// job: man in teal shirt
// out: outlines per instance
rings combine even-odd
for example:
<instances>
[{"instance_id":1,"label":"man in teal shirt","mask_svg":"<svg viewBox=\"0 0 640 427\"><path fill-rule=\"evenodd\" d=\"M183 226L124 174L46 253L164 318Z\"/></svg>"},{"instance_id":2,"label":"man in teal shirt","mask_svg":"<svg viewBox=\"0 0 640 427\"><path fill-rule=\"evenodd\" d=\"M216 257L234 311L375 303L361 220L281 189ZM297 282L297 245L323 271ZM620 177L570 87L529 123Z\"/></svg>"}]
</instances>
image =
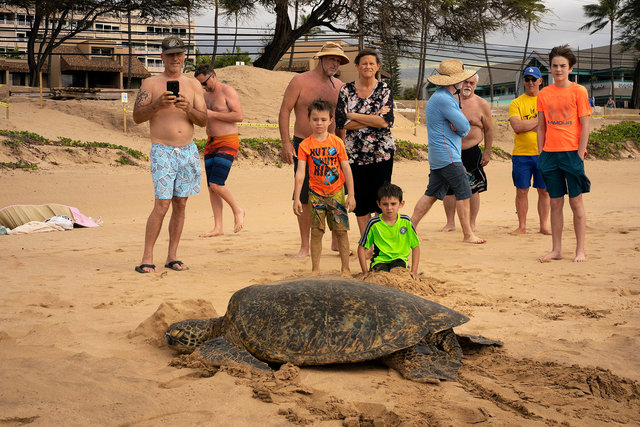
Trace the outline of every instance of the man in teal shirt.
<instances>
[{"instance_id":1,"label":"man in teal shirt","mask_svg":"<svg viewBox=\"0 0 640 427\"><path fill-rule=\"evenodd\" d=\"M461 61L452 59L440 62L437 74L430 76L428 80L439 87L427 103L425 110L429 151L428 158L430 166L429 183L424 195L420 198L415 207L411 219L416 229L419 222L430 209L436 200L442 200L451 187L456 198L456 208L463 232L463 239L465 243L481 244L487 241L476 236L470 226L470 199L472 195L468 175L461 160L462 138L466 136L470 129L470 125L460 108L459 100L454 95L459 92L462 82L476 74L476 71L465 70Z\"/></svg>"}]
</instances>

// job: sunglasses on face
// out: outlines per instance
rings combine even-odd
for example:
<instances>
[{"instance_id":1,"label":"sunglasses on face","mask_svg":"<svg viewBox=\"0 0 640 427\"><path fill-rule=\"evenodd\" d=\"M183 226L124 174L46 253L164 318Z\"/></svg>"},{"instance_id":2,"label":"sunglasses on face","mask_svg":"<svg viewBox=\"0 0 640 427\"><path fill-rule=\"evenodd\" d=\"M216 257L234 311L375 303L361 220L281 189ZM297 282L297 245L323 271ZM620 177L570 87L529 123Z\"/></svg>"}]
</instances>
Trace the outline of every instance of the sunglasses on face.
<instances>
[{"instance_id":1,"label":"sunglasses on face","mask_svg":"<svg viewBox=\"0 0 640 427\"><path fill-rule=\"evenodd\" d=\"M208 81L213 75L212 73L207 79L204 80L206 81L201 82L201 84L204 88L206 86Z\"/></svg>"},{"instance_id":2,"label":"sunglasses on face","mask_svg":"<svg viewBox=\"0 0 640 427\"><path fill-rule=\"evenodd\" d=\"M538 78L530 77L525 77L524 80L526 82L535 82L537 79Z\"/></svg>"}]
</instances>

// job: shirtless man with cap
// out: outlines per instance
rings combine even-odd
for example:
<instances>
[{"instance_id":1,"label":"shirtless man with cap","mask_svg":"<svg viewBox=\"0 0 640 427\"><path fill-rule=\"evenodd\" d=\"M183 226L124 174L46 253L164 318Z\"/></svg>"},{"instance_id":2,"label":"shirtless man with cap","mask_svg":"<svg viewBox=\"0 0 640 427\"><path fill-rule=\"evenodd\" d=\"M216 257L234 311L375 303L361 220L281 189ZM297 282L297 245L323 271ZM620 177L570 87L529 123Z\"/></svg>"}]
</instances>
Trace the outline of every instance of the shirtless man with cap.
<instances>
[{"instance_id":1,"label":"shirtless man with cap","mask_svg":"<svg viewBox=\"0 0 640 427\"><path fill-rule=\"evenodd\" d=\"M483 167L489 164L493 139L493 126L490 106L487 101L474 93L478 83L478 78L477 74L463 82L459 97L462 112L469 121L471 128L468 135L462 139L462 161L471 179L472 196L470 202L470 223L472 230L477 231L476 222L480 206L480 193L487 190L487 179ZM448 193L443 202L447 220L446 224L441 231L455 231L455 196ZM484 141L484 151L480 151L479 144Z\"/></svg>"},{"instance_id":2,"label":"shirtless man with cap","mask_svg":"<svg viewBox=\"0 0 640 427\"><path fill-rule=\"evenodd\" d=\"M161 57L164 63L164 70L161 74L147 78L142 83L134 106L133 117L135 123L150 122L150 136L152 145L149 157L155 195L154 207L146 223L144 250L141 262L135 269L138 273L149 273L157 271L153 261L153 248L161 230L164 218L169 208L173 207L169 225L169 244L165 267L177 271L189 270L187 266L177 258L177 250L185 219L185 207L189 196L199 194L201 173L199 152L193 141L194 125L205 127L207 122L206 108L200 84L196 79L182 75L186 49L182 40L174 36L169 36L162 41L162 52ZM169 81L177 81L179 86L178 97L166 87Z\"/></svg>"},{"instance_id":3,"label":"shirtless man with cap","mask_svg":"<svg viewBox=\"0 0 640 427\"><path fill-rule=\"evenodd\" d=\"M335 108L343 82L334 77L341 65L347 64L349 60L339 44L332 42L326 42L321 49L314 57L318 62L317 66L311 70L294 76L285 91L283 98L279 115L279 129L282 141L281 158L287 164L294 164L294 176L297 169L297 151L299 143L312 134L307 108L310 103L318 98L326 100ZM308 176L307 172L301 193L301 200L303 208L302 214L297 216L301 240L300 250L295 257L307 257L310 252L310 211L308 203ZM294 134L292 142L289 131L290 115L292 110L295 114ZM335 132L335 121L329 128L329 132L335 134L344 140L344 131ZM332 249L337 251L337 242L334 235L332 243Z\"/></svg>"}]
</instances>

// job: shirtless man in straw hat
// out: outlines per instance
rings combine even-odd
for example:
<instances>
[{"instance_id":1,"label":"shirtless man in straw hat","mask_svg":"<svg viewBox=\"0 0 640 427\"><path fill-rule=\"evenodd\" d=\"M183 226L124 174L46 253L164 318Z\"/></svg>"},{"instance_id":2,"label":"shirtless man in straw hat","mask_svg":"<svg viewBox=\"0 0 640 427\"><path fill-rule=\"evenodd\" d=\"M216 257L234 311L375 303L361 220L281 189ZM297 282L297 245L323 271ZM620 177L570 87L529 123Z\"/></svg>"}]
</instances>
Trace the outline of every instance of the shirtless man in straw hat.
<instances>
[{"instance_id":1,"label":"shirtless man in straw hat","mask_svg":"<svg viewBox=\"0 0 640 427\"><path fill-rule=\"evenodd\" d=\"M284 94L279 115L279 129L282 141L282 149L281 154L282 160L288 164L294 164L294 176L297 169L297 152L300 142L312 134L308 116L308 105L317 98L328 101L335 108L343 82L334 77L340 66L350 62L339 44L334 42L326 42L313 58L319 61L314 69L294 76L290 82ZM301 201L304 211L297 217L301 240L300 250L295 257L307 257L310 252L310 211L308 201L308 188L309 177L307 171L301 193ZM295 114L294 134L292 142L289 132L290 115L292 110ZM336 132L334 121L329 127L329 131L344 140L344 130ZM333 251L338 249L337 240L333 235L332 246Z\"/></svg>"},{"instance_id":2,"label":"shirtless man in straw hat","mask_svg":"<svg viewBox=\"0 0 640 427\"><path fill-rule=\"evenodd\" d=\"M169 244L165 267L177 271L189 270L187 266L177 258L177 250L185 219L185 207L189 196L199 194L201 173L199 152L193 141L194 124L203 127L207 124L206 106L199 81L182 74L186 49L182 40L174 36L169 36L162 41L162 52L161 57L164 63L164 70L161 74L147 78L142 83L134 106L133 117L135 123L150 122L150 135L152 143L150 154L150 166L154 185L155 195L154 207L148 218L146 225L144 250L141 262L135 269L138 273L149 273L157 271L153 261L153 249L160 232L166 212L172 206L172 212L169 224ZM178 81L178 97L166 87L169 81Z\"/></svg>"},{"instance_id":3,"label":"shirtless man in straw hat","mask_svg":"<svg viewBox=\"0 0 640 427\"><path fill-rule=\"evenodd\" d=\"M475 75L476 71L464 70L463 64L460 60L451 59L440 62L437 74L430 76L428 80L439 87L434 94L430 97L425 109L428 138L428 158L430 166L429 182L426 192L417 202L411 219L415 227L438 199L443 200L450 187L453 191L456 199L456 208L463 232L463 239L465 243L481 244L487 241L476 236L470 225L470 199L472 195L471 188L466 170L461 160L462 138L468 135L470 128L469 122L461 110L460 105L454 94L460 90L464 81Z\"/></svg>"}]
</instances>

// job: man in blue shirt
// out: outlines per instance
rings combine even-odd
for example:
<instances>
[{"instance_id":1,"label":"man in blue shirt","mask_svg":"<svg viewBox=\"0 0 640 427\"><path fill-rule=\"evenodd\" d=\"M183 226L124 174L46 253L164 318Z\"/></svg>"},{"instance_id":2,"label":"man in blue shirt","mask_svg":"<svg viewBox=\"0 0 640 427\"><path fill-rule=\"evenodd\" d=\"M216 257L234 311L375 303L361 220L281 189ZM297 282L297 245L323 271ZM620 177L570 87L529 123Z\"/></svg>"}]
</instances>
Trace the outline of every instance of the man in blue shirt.
<instances>
[{"instance_id":1,"label":"man in blue shirt","mask_svg":"<svg viewBox=\"0 0 640 427\"><path fill-rule=\"evenodd\" d=\"M442 201L449 188L453 190L456 200L456 208L463 232L465 243L481 244L487 242L475 235L470 225L470 199L472 195L468 174L461 160L461 152L462 140L470 131L470 124L461 110L459 100L454 95L458 93L464 81L476 74L476 71L464 70L463 63L458 60L451 59L440 62L437 74L430 76L428 80L439 87L428 101L425 110L429 150L428 159L430 166L429 183L425 193L416 204L411 219L416 229L419 222L438 199Z\"/></svg>"}]
</instances>

